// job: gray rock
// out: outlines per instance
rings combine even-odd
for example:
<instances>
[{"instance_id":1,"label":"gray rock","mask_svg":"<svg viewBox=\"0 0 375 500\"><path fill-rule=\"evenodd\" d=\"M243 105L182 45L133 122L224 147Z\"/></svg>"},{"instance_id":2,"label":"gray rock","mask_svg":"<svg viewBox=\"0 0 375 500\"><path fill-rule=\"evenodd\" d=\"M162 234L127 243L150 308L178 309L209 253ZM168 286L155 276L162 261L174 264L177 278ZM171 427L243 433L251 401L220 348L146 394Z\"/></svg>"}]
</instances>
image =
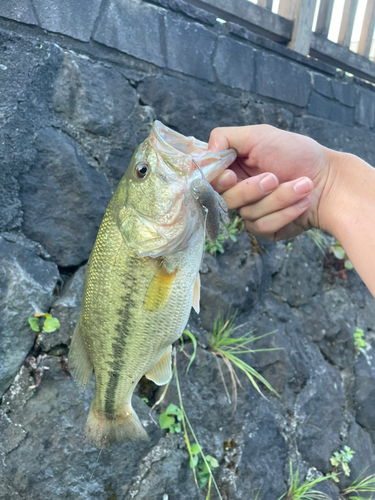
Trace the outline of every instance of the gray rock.
<instances>
[{"instance_id":1,"label":"gray rock","mask_svg":"<svg viewBox=\"0 0 375 500\"><path fill-rule=\"evenodd\" d=\"M341 102L343 104L350 107L354 107L356 103L356 91L355 86L351 83L343 83L337 80L332 79L332 86L333 90L334 98Z\"/></svg>"},{"instance_id":2,"label":"gray rock","mask_svg":"<svg viewBox=\"0 0 375 500\"><path fill-rule=\"evenodd\" d=\"M356 420L361 426L370 431L375 432L375 415L374 411L375 393L375 360L372 354L373 350L372 348L370 361L363 354L359 355L358 359L354 367L355 379L353 387L353 395L356 413Z\"/></svg>"},{"instance_id":3,"label":"gray rock","mask_svg":"<svg viewBox=\"0 0 375 500\"><path fill-rule=\"evenodd\" d=\"M63 66L55 83L53 101L54 109L62 119L67 121L75 128L81 128L90 133L107 137L123 124L126 119L130 116L138 102L136 91L131 87L120 73L114 70L74 56L69 53L65 53Z\"/></svg>"},{"instance_id":4,"label":"gray rock","mask_svg":"<svg viewBox=\"0 0 375 500\"><path fill-rule=\"evenodd\" d=\"M358 89L359 96L359 100L355 112L355 118L356 122L368 128L373 128L375 125L375 97L374 93L364 89Z\"/></svg>"},{"instance_id":5,"label":"gray rock","mask_svg":"<svg viewBox=\"0 0 375 500\"><path fill-rule=\"evenodd\" d=\"M0 6L0 16L3 17L27 24L36 25L37 21L34 14L30 0L4 0Z\"/></svg>"},{"instance_id":6,"label":"gray rock","mask_svg":"<svg viewBox=\"0 0 375 500\"><path fill-rule=\"evenodd\" d=\"M203 9L198 8L193 5L186 2L182 0L150 0L154 3L168 9L185 15L199 21L212 26L216 26L216 16L213 14Z\"/></svg>"},{"instance_id":7,"label":"gray rock","mask_svg":"<svg viewBox=\"0 0 375 500\"><path fill-rule=\"evenodd\" d=\"M284 130L291 130L292 126L293 126L294 116L292 112L282 106L264 102L250 101L247 105L244 111L244 115L245 123L250 125L253 124L269 124Z\"/></svg>"},{"instance_id":8,"label":"gray rock","mask_svg":"<svg viewBox=\"0 0 375 500\"><path fill-rule=\"evenodd\" d=\"M238 238L237 243L232 245L229 243L225 253L214 257L206 253L204 257L201 273L201 309L200 316L203 327L210 331L218 314L225 315L230 311L233 315L235 311L242 312L246 309L250 308L258 301L262 274L262 263L258 254L251 255L251 248L248 236L243 232Z\"/></svg>"},{"instance_id":9,"label":"gray rock","mask_svg":"<svg viewBox=\"0 0 375 500\"><path fill-rule=\"evenodd\" d=\"M333 93L331 83L331 79L327 78L319 73L313 73L312 72L314 90L320 94L325 96L329 98L333 98Z\"/></svg>"},{"instance_id":10,"label":"gray rock","mask_svg":"<svg viewBox=\"0 0 375 500\"><path fill-rule=\"evenodd\" d=\"M328 128L326 120L312 117L304 117L298 118L294 121L294 131L310 136L321 144L335 150L342 151L354 154L365 160L371 165L375 165L375 133L367 129L345 126L338 123L331 122Z\"/></svg>"},{"instance_id":11,"label":"gray rock","mask_svg":"<svg viewBox=\"0 0 375 500\"><path fill-rule=\"evenodd\" d=\"M35 336L28 323L28 319L36 312L47 312L53 300L53 293L59 277L57 266L51 262L46 262L19 244L7 242L0 236L0 324L0 357L2 361L0 367L0 397L7 389L34 342Z\"/></svg>"},{"instance_id":12,"label":"gray rock","mask_svg":"<svg viewBox=\"0 0 375 500\"><path fill-rule=\"evenodd\" d=\"M43 352L51 353L52 348L56 356L56 351L69 345L71 337L80 314L83 291L84 279L86 266L83 266L68 280L64 287L62 294L53 304L49 313L60 321L60 328L54 332L50 333L46 333L42 332L38 337L38 343Z\"/></svg>"},{"instance_id":13,"label":"gray rock","mask_svg":"<svg viewBox=\"0 0 375 500\"><path fill-rule=\"evenodd\" d=\"M208 141L209 135L212 129L218 126L240 125L244 123L240 104L238 100L228 95L213 91L192 80L186 82L178 79L166 76L148 77L136 87L142 101L146 104L154 107L156 118L176 130L186 135L193 135L202 140Z\"/></svg>"},{"instance_id":14,"label":"gray rock","mask_svg":"<svg viewBox=\"0 0 375 500\"><path fill-rule=\"evenodd\" d=\"M64 0L64 2L52 3L47 0L33 0L33 4L39 20L39 25L46 30L63 34L85 42L89 41L91 36L95 21L99 14L101 0L81 0L78 2L74 0Z\"/></svg>"},{"instance_id":15,"label":"gray rock","mask_svg":"<svg viewBox=\"0 0 375 500\"><path fill-rule=\"evenodd\" d=\"M92 38L98 42L154 64L163 67L165 64L162 46L162 39L161 30L163 22L164 10L139 1L131 1L111 0L106 4L104 12L101 14L97 28Z\"/></svg>"},{"instance_id":16,"label":"gray rock","mask_svg":"<svg viewBox=\"0 0 375 500\"><path fill-rule=\"evenodd\" d=\"M211 31L196 23L187 22L174 14L167 13L165 20L166 49L167 67L173 70L177 71L202 79L207 80L211 82L215 81L211 60L214 49L217 36ZM204 47L204 51L201 50L197 47Z\"/></svg>"},{"instance_id":17,"label":"gray rock","mask_svg":"<svg viewBox=\"0 0 375 500\"><path fill-rule=\"evenodd\" d=\"M36 141L37 156L34 164L28 173L20 177L20 196L24 213L23 228L24 233L31 239L40 242L58 265L63 266L76 266L88 259L104 212L111 195L111 190L104 176L88 166L84 159L80 154L76 144L64 134L48 127L40 132Z\"/></svg>"},{"instance_id":18,"label":"gray rock","mask_svg":"<svg viewBox=\"0 0 375 500\"><path fill-rule=\"evenodd\" d=\"M253 91L255 83L255 50L251 46L240 43L226 36L222 36L218 38L216 51L214 57L214 67L219 80L224 85L248 91ZM228 61L231 61L231 65L228 69ZM232 58L235 53L236 57Z\"/></svg>"},{"instance_id":19,"label":"gray rock","mask_svg":"<svg viewBox=\"0 0 375 500\"><path fill-rule=\"evenodd\" d=\"M320 117L325 118L329 120L337 122L344 125L353 125L354 117L354 110L340 104L317 93L312 93L309 104L308 109L309 114Z\"/></svg>"},{"instance_id":20,"label":"gray rock","mask_svg":"<svg viewBox=\"0 0 375 500\"><path fill-rule=\"evenodd\" d=\"M302 107L306 106L307 104L311 88L311 81L310 76L307 70L299 65L282 58L263 52L257 51L256 93Z\"/></svg>"},{"instance_id":21,"label":"gray rock","mask_svg":"<svg viewBox=\"0 0 375 500\"><path fill-rule=\"evenodd\" d=\"M342 421L341 410L344 398L339 372L327 364L326 367L311 377L302 391L297 398L295 410L296 426L296 443L303 459L323 473L327 473L331 469L329 460L333 453L341 447L340 432Z\"/></svg>"},{"instance_id":22,"label":"gray rock","mask_svg":"<svg viewBox=\"0 0 375 500\"><path fill-rule=\"evenodd\" d=\"M284 261L280 270L274 275L272 285L272 292L293 307L305 304L315 295L320 288L322 283L324 257L308 235L304 234L294 239L291 247L285 255Z\"/></svg>"}]
</instances>

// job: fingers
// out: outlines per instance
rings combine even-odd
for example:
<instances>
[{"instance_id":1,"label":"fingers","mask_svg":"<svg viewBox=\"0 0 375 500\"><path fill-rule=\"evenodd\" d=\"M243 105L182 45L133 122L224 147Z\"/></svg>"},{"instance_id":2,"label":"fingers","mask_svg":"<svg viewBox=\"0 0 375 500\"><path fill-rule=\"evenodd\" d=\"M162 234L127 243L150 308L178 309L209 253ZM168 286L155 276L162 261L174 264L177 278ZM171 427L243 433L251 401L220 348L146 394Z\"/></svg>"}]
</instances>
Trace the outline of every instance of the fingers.
<instances>
[{"instance_id":1,"label":"fingers","mask_svg":"<svg viewBox=\"0 0 375 500\"><path fill-rule=\"evenodd\" d=\"M299 179L281 184L277 189L261 199L256 203L248 204L240 209L239 214L245 219L251 221L255 221L264 217L270 214L276 213L292 206L295 207L293 213L299 210L305 211L307 196L313 191L313 183L307 176ZM301 211L296 215L299 216Z\"/></svg>"},{"instance_id":2,"label":"fingers","mask_svg":"<svg viewBox=\"0 0 375 500\"><path fill-rule=\"evenodd\" d=\"M245 226L247 230L256 236L258 236L276 241L289 237L295 236L306 229L301 226L299 230L293 222L305 212L311 206L311 198L308 196L293 205L276 212L272 213L253 221L245 219Z\"/></svg>"},{"instance_id":3,"label":"fingers","mask_svg":"<svg viewBox=\"0 0 375 500\"><path fill-rule=\"evenodd\" d=\"M277 188L278 184L278 179L274 174L268 173L248 178L238 183L229 189L225 191L222 195L227 205L229 210L236 209L252 204L260 200L273 190Z\"/></svg>"},{"instance_id":4,"label":"fingers","mask_svg":"<svg viewBox=\"0 0 375 500\"><path fill-rule=\"evenodd\" d=\"M236 149L239 157L247 156L250 151L260 140L264 139L265 135L270 138L274 135L282 133L283 132L269 125L251 125L253 126L231 127L226 127L216 128L211 132L208 145L208 149L214 152L221 151L232 148Z\"/></svg>"},{"instance_id":5,"label":"fingers","mask_svg":"<svg viewBox=\"0 0 375 500\"><path fill-rule=\"evenodd\" d=\"M211 182L212 187L220 194L224 191L227 190L236 184L237 180L237 176L235 172L231 170L226 170L223 172Z\"/></svg>"}]
</instances>

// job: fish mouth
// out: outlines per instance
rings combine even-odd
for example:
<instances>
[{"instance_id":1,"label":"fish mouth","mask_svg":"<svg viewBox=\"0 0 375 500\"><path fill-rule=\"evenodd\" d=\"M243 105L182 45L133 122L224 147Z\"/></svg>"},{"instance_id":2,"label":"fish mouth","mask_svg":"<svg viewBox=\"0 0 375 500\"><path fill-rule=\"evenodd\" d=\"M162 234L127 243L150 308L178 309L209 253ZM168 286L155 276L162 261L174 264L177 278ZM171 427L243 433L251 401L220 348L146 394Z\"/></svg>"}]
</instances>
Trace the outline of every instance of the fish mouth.
<instances>
[{"instance_id":1,"label":"fish mouth","mask_svg":"<svg viewBox=\"0 0 375 500\"><path fill-rule=\"evenodd\" d=\"M201 176L200 172L192 160L195 160L201 168L207 181L210 182L231 164L237 158L237 153L235 149L226 150L213 153L208 150L208 143L199 140L192 136L185 136L173 130L156 120L153 125L150 136L150 141L152 145L158 152L166 165L181 176L188 176L189 183Z\"/></svg>"}]
</instances>

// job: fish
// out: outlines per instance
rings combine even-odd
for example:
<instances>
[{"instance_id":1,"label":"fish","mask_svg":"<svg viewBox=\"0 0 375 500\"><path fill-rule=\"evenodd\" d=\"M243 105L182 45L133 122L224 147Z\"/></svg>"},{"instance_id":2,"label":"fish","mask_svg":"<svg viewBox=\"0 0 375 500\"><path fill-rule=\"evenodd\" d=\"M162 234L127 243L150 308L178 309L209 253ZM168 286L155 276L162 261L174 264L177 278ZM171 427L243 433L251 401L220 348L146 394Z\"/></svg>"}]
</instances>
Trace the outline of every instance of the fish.
<instances>
[{"instance_id":1,"label":"fish","mask_svg":"<svg viewBox=\"0 0 375 500\"><path fill-rule=\"evenodd\" d=\"M86 439L99 448L105 448L120 440L147 439L147 434L132 406L132 395L138 382L144 375L158 385L165 385L172 377L171 355L173 343L180 337L187 323L192 306L199 314L200 286L199 270L204 252L205 232L211 238L215 238L226 219L226 206L224 201L212 188L209 183L235 160L237 153L232 149L216 153L208 151L208 144L191 136L187 137L155 120L149 135L137 148L106 209L86 270L81 312L72 337L69 356L69 369L79 386L86 387L94 371L95 377L95 394L88 416L85 429Z\"/></svg>"}]
</instances>

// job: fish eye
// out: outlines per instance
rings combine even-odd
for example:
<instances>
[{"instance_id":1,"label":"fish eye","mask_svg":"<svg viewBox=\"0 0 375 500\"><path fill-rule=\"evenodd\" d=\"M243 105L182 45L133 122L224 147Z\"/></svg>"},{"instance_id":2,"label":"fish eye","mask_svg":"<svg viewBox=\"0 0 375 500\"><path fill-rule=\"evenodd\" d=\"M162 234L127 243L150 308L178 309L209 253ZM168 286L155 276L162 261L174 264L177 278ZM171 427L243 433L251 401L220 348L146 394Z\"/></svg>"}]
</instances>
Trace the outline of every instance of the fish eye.
<instances>
[{"instance_id":1,"label":"fish eye","mask_svg":"<svg viewBox=\"0 0 375 500\"><path fill-rule=\"evenodd\" d=\"M149 171L149 165L143 161L135 166L135 175L140 179L142 179L146 177Z\"/></svg>"}]
</instances>

